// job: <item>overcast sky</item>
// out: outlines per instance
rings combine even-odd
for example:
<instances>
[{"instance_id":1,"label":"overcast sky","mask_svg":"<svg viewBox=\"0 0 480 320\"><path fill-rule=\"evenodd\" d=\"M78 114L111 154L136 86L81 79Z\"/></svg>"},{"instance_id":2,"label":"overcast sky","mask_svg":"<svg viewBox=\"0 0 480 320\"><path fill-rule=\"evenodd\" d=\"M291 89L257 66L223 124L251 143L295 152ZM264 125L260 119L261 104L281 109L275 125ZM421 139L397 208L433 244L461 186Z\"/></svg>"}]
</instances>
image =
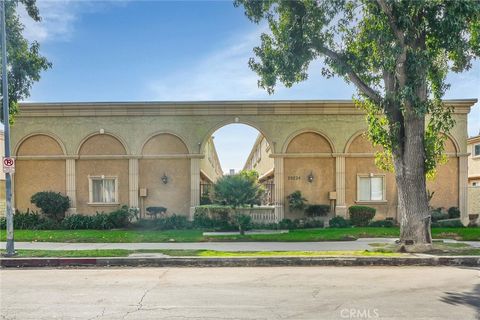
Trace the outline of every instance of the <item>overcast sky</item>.
<instances>
[{"instance_id":1,"label":"overcast sky","mask_svg":"<svg viewBox=\"0 0 480 320\"><path fill-rule=\"evenodd\" d=\"M265 91L257 87L257 76L247 66L248 59L252 56L252 48L259 43L259 36L264 27L253 24L245 17L241 8L234 8L231 1L117 1L37 0L43 20L40 24L25 18L27 38L40 41L41 51L53 64L53 68L43 73L41 81L34 85L29 101L45 102L66 101L226 100L255 99L350 99L355 89L339 79L325 79L320 76L320 63L312 63L309 80L290 89L279 87L274 95L269 96ZM217 149L224 171L242 168L257 134L256 130L242 125L232 125L219 130L214 134ZM480 64L477 60L473 69L460 75L452 74L448 79L452 86L445 99L480 98ZM469 135L477 135L480 129L480 107L477 102L469 117Z\"/></svg>"}]
</instances>

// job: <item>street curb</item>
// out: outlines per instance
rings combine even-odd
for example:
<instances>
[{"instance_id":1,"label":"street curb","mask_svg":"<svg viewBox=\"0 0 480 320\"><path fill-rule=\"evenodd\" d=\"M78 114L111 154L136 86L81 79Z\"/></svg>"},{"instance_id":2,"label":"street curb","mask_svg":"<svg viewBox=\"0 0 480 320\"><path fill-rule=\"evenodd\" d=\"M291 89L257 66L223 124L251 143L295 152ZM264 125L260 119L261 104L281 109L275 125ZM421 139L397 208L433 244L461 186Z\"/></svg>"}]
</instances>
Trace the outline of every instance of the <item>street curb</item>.
<instances>
[{"instance_id":1,"label":"street curb","mask_svg":"<svg viewBox=\"0 0 480 320\"><path fill-rule=\"evenodd\" d=\"M220 258L178 257L153 257L143 258L133 257L108 258L104 257L100 258L0 258L0 268L75 267L263 267L306 266L451 266L480 267L480 256L458 256L428 257L417 257L412 257L254 257Z\"/></svg>"}]
</instances>

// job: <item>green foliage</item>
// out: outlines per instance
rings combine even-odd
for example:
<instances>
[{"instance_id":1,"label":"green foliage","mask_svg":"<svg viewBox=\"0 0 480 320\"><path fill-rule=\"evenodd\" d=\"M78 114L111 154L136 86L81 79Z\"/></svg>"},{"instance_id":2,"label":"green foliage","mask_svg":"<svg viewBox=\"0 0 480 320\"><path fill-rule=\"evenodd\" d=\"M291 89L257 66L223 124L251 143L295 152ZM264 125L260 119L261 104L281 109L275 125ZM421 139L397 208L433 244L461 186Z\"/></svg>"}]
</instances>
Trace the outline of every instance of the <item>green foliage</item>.
<instances>
[{"instance_id":1,"label":"green foliage","mask_svg":"<svg viewBox=\"0 0 480 320\"><path fill-rule=\"evenodd\" d=\"M259 174L258 171L254 170L242 170L237 174L248 179L255 183L257 182L259 178Z\"/></svg>"},{"instance_id":2,"label":"green foliage","mask_svg":"<svg viewBox=\"0 0 480 320\"><path fill-rule=\"evenodd\" d=\"M285 229L292 230L297 228L298 226L299 225L295 222L299 220L292 221L292 220L287 218L280 221L278 225L279 227L279 229Z\"/></svg>"},{"instance_id":3,"label":"green foliage","mask_svg":"<svg viewBox=\"0 0 480 320\"><path fill-rule=\"evenodd\" d=\"M157 219L157 215L161 214L165 214L167 210L167 208L160 206L152 206L146 208L147 214L151 215L155 219Z\"/></svg>"},{"instance_id":4,"label":"green foliage","mask_svg":"<svg viewBox=\"0 0 480 320\"><path fill-rule=\"evenodd\" d=\"M38 9L34 0L14 0L5 2L6 12L7 46L8 90L10 113L10 122L13 123L14 117L18 111L17 102L25 99L29 97L31 88L34 82L39 81L41 72L51 68L51 63L39 53L40 44L34 40L31 44L22 34L24 30L24 26L17 11L20 3L24 5L28 16L26 19L30 18L37 22L41 20Z\"/></svg>"},{"instance_id":5,"label":"green foliage","mask_svg":"<svg viewBox=\"0 0 480 320\"><path fill-rule=\"evenodd\" d=\"M247 175L248 172L234 175L224 176L217 180L217 181L214 185L214 201L219 204L226 205L236 208L241 206L259 204L262 195L264 191L263 187L254 181L252 177Z\"/></svg>"},{"instance_id":6,"label":"green foliage","mask_svg":"<svg viewBox=\"0 0 480 320\"><path fill-rule=\"evenodd\" d=\"M14 230L37 230L58 229L59 227L58 223L55 221L38 214L37 212L30 212L28 209L27 212L21 213L23 212L16 211L14 217ZM0 220L0 229L5 231L6 225L6 218L2 217Z\"/></svg>"},{"instance_id":7,"label":"green foliage","mask_svg":"<svg viewBox=\"0 0 480 320\"><path fill-rule=\"evenodd\" d=\"M340 216L336 216L329 220L329 227L332 228L347 228L351 226L350 221Z\"/></svg>"},{"instance_id":8,"label":"green foliage","mask_svg":"<svg viewBox=\"0 0 480 320\"><path fill-rule=\"evenodd\" d=\"M129 206L124 205L119 209L109 213L109 218L114 228L121 228L126 227L130 223L131 217L131 213L128 207Z\"/></svg>"},{"instance_id":9,"label":"green foliage","mask_svg":"<svg viewBox=\"0 0 480 320\"><path fill-rule=\"evenodd\" d=\"M131 212L127 206L123 206L123 207L119 209L109 213L99 212L92 216L83 215L79 214L71 215L63 219L60 225L62 229L75 230L89 229L106 230L114 229L119 228L125 228L129 226L131 217Z\"/></svg>"},{"instance_id":10,"label":"green foliage","mask_svg":"<svg viewBox=\"0 0 480 320\"><path fill-rule=\"evenodd\" d=\"M207 189L206 191L201 194L200 201L200 205L208 205L212 204L212 203L209 192Z\"/></svg>"},{"instance_id":11,"label":"green foliage","mask_svg":"<svg viewBox=\"0 0 480 320\"><path fill-rule=\"evenodd\" d=\"M376 211L376 209L371 207L365 206L351 206L349 208L350 220L353 226L368 226L368 225L375 215Z\"/></svg>"},{"instance_id":12,"label":"green foliage","mask_svg":"<svg viewBox=\"0 0 480 320\"><path fill-rule=\"evenodd\" d=\"M234 225L236 225L241 235L244 235L245 231L249 229L251 226L252 220L250 216L246 214L240 213L238 213L238 212L234 214L233 219Z\"/></svg>"},{"instance_id":13,"label":"green foliage","mask_svg":"<svg viewBox=\"0 0 480 320\"><path fill-rule=\"evenodd\" d=\"M316 204L311 204L313 205L308 205L305 210L306 215L312 217L314 217L327 216L329 212L330 214L330 205Z\"/></svg>"},{"instance_id":14,"label":"green foliage","mask_svg":"<svg viewBox=\"0 0 480 320\"><path fill-rule=\"evenodd\" d=\"M446 219L444 220L439 220L435 222L432 222L432 227L439 228L460 228L464 227L460 219Z\"/></svg>"},{"instance_id":15,"label":"green foliage","mask_svg":"<svg viewBox=\"0 0 480 320\"><path fill-rule=\"evenodd\" d=\"M235 228L232 222L232 216L234 212L232 208L227 206L211 205L207 205L205 206L197 206L195 209L193 225L198 228L209 228L224 230L230 230Z\"/></svg>"},{"instance_id":16,"label":"green foliage","mask_svg":"<svg viewBox=\"0 0 480 320\"><path fill-rule=\"evenodd\" d=\"M301 210L305 209L307 200L302 196L301 191L297 190L287 196L288 203L291 210Z\"/></svg>"},{"instance_id":17,"label":"green foliage","mask_svg":"<svg viewBox=\"0 0 480 320\"><path fill-rule=\"evenodd\" d=\"M392 220L376 220L378 221L373 221L368 224L368 227L389 227L387 228L393 227L395 226L395 222Z\"/></svg>"},{"instance_id":18,"label":"green foliage","mask_svg":"<svg viewBox=\"0 0 480 320\"><path fill-rule=\"evenodd\" d=\"M45 191L43 192L39 192L35 194L31 197L31 203L40 208L45 215L57 221L63 220L66 211L70 208L70 201L68 197L56 192L50 191Z\"/></svg>"},{"instance_id":19,"label":"green foliage","mask_svg":"<svg viewBox=\"0 0 480 320\"><path fill-rule=\"evenodd\" d=\"M76 215L71 215L65 218L61 223L62 230L63 229L73 230L94 229L100 229L95 227L94 221L94 217L92 216L84 216L86 215L74 214Z\"/></svg>"},{"instance_id":20,"label":"green foliage","mask_svg":"<svg viewBox=\"0 0 480 320\"><path fill-rule=\"evenodd\" d=\"M403 159L414 141L407 134L411 128L420 128L424 152L423 171L429 176L433 175L437 164L445 160L443 155L445 135L453 126L452 111L441 103L441 99L449 86L445 81L448 71L461 72L471 67L471 61L480 55L480 1L458 1L440 0L436 1L342 0L321 1L305 0L292 1L274 0L267 1L245 0L235 0L235 6L243 6L248 19L256 23L266 19L271 32L261 34L261 45L254 48L255 58L250 58L249 67L259 75L258 85L272 94L278 81L289 87L308 78L307 73L310 63L318 59L323 59L322 75L328 78L338 76L357 87L359 94L357 102L367 113L368 135L373 144L383 147L384 153L377 155L377 164L386 169L393 169L394 159Z\"/></svg>"},{"instance_id":21,"label":"green foliage","mask_svg":"<svg viewBox=\"0 0 480 320\"><path fill-rule=\"evenodd\" d=\"M441 220L448 219L449 217L448 213L443 211L443 208L437 208L431 211L431 218L432 222L435 222Z\"/></svg>"},{"instance_id":22,"label":"green foliage","mask_svg":"<svg viewBox=\"0 0 480 320\"><path fill-rule=\"evenodd\" d=\"M458 207L450 207L448 210L448 218L451 219L460 218L461 213Z\"/></svg>"},{"instance_id":23,"label":"green foliage","mask_svg":"<svg viewBox=\"0 0 480 320\"><path fill-rule=\"evenodd\" d=\"M303 221L303 224L298 225L297 229L299 229L306 228L304 229L313 228L323 228L324 226L324 222L323 220L309 219L305 219L307 220Z\"/></svg>"},{"instance_id":24,"label":"green foliage","mask_svg":"<svg viewBox=\"0 0 480 320\"><path fill-rule=\"evenodd\" d=\"M165 217L161 217L156 219L142 219L132 224L134 228L148 229L159 230L175 230L188 229L192 228L192 223L188 221L188 219L186 216L173 214L173 215Z\"/></svg>"}]
</instances>

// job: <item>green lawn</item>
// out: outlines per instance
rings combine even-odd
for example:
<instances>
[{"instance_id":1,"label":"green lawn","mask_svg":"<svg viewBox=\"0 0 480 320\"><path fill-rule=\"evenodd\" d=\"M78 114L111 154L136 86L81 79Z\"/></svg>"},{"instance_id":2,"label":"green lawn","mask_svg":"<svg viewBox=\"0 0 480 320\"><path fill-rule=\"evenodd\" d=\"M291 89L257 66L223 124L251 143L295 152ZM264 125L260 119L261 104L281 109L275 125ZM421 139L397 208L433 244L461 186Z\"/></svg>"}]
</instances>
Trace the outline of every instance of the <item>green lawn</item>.
<instances>
[{"instance_id":1,"label":"green lawn","mask_svg":"<svg viewBox=\"0 0 480 320\"><path fill-rule=\"evenodd\" d=\"M394 237L398 237L399 233L399 228L359 228L353 228L339 229L335 228L319 229L310 229L294 230L284 234L233 236L202 236L203 230L183 230L155 231L147 230L143 231L135 230L26 230L19 230L15 231L15 241L62 242L110 242L114 243L125 242L193 242L220 241L284 241L291 242L314 241L332 241L353 240L357 238ZM461 240L480 241L480 228L433 228L432 233L434 238L450 238ZM2 230L0 234L0 240L5 242L5 232Z\"/></svg>"},{"instance_id":2,"label":"green lawn","mask_svg":"<svg viewBox=\"0 0 480 320\"><path fill-rule=\"evenodd\" d=\"M480 256L480 248L473 247L468 244L464 243L443 243L443 241L434 241L432 247L431 251L424 253L441 256L450 255L473 256ZM392 252L396 252L400 249L398 245L381 243L371 243L370 246L372 246L376 252L386 252L388 253Z\"/></svg>"},{"instance_id":3,"label":"green lawn","mask_svg":"<svg viewBox=\"0 0 480 320\"><path fill-rule=\"evenodd\" d=\"M148 253L161 253L169 256L184 257L278 257L282 256L295 257L339 256L401 256L401 253L395 253L384 250L378 252L370 251L257 251L239 252L225 251L203 250L125 250L113 249L111 250L17 250L17 257L81 257L85 258L90 257L126 257L131 254ZM4 250L0 250L0 254L4 254Z\"/></svg>"}]
</instances>

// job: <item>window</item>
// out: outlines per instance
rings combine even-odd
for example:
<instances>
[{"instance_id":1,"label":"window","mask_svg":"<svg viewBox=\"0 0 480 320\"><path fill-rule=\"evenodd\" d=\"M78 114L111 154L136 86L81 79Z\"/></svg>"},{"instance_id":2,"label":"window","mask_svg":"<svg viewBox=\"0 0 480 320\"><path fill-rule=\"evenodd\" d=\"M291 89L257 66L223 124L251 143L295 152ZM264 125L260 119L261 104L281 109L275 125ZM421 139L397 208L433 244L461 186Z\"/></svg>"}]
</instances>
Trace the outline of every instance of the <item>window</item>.
<instances>
[{"instance_id":1,"label":"window","mask_svg":"<svg viewBox=\"0 0 480 320\"><path fill-rule=\"evenodd\" d=\"M473 181L472 186L476 187L478 185L476 184L478 183L474 182Z\"/></svg>"},{"instance_id":2,"label":"window","mask_svg":"<svg viewBox=\"0 0 480 320\"><path fill-rule=\"evenodd\" d=\"M480 144L476 144L475 146L474 144L474 156L480 156Z\"/></svg>"},{"instance_id":3,"label":"window","mask_svg":"<svg viewBox=\"0 0 480 320\"><path fill-rule=\"evenodd\" d=\"M90 177L90 198L89 196L90 203L100 203L102 204L117 203L118 194L118 190L117 179L114 177L108 177L102 176L100 177Z\"/></svg>"},{"instance_id":4,"label":"window","mask_svg":"<svg viewBox=\"0 0 480 320\"><path fill-rule=\"evenodd\" d=\"M375 175L371 174L369 175L359 175L357 178L357 201L386 201L385 192L385 175Z\"/></svg>"}]
</instances>

